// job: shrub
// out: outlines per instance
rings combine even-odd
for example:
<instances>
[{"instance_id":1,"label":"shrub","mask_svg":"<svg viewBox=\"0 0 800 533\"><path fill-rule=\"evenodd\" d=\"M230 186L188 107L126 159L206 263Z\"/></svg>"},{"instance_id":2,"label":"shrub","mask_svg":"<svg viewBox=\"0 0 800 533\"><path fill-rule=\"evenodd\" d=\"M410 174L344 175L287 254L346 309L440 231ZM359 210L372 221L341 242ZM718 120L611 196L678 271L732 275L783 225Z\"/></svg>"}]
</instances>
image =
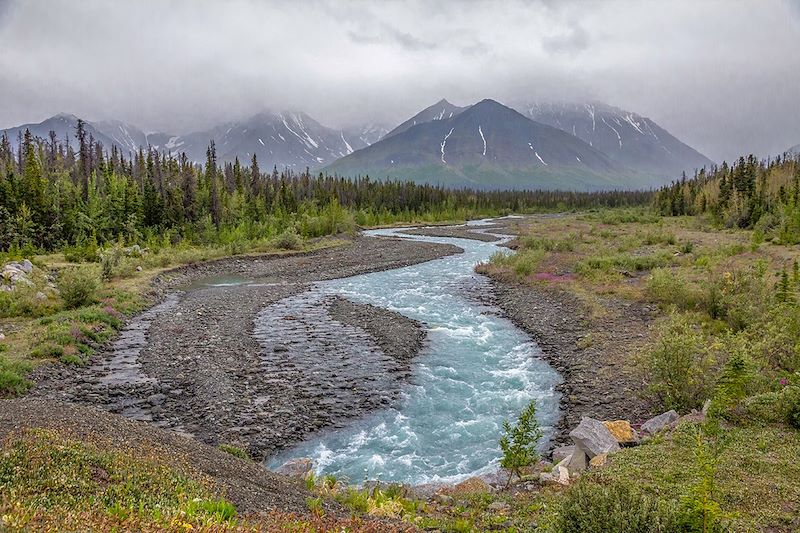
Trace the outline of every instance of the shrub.
<instances>
[{"instance_id":1,"label":"shrub","mask_svg":"<svg viewBox=\"0 0 800 533\"><path fill-rule=\"evenodd\" d=\"M712 381L707 378L713 367L714 361L706 347L706 338L696 326L690 315L674 313L660 326L655 342L646 350L643 363L647 375L648 391L662 408L685 411L698 407L708 395Z\"/></svg>"},{"instance_id":2,"label":"shrub","mask_svg":"<svg viewBox=\"0 0 800 533\"><path fill-rule=\"evenodd\" d=\"M638 491L628 484L617 484L609 486L587 482L581 482L570 488L565 495L557 520L555 530L559 533L600 533L615 532L638 533L657 533L678 531L679 510L676 504L661 500Z\"/></svg>"},{"instance_id":3,"label":"shrub","mask_svg":"<svg viewBox=\"0 0 800 533\"><path fill-rule=\"evenodd\" d=\"M668 269L662 268L656 268L652 272L647 281L646 289L649 296L655 302L674 305L681 309L692 309L696 307L700 298L697 290L682 277Z\"/></svg>"},{"instance_id":4,"label":"shrub","mask_svg":"<svg viewBox=\"0 0 800 533\"><path fill-rule=\"evenodd\" d=\"M115 245L103 251L100 255L100 260L102 276L103 280L110 280L114 275L120 263L123 253L122 247L118 245Z\"/></svg>"},{"instance_id":5,"label":"shrub","mask_svg":"<svg viewBox=\"0 0 800 533\"><path fill-rule=\"evenodd\" d=\"M18 395L26 391L31 384L25 377L32 367L29 363L22 361L13 361L4 356L0 355L0 397L9 397Z\"/></svg>"},{"instance_id":6,"label":"shrub","mask_svg":"<svg viewBox=\"0 0 800 533\"><path fill-rule=\"evenodd\" d=\"M276 237L274 243L277 248L287 250L298 250L301 246L302 242L300 237L293 228L284 231Z\"/></svg>"},{"instance_id":7,"label":"shrub","mask_svg":"<svg viewBox=\"0 0 800 533\"><path fill-rule=\"evenodd\" d=\"M737 409L728 415L740 423L755 422L771 424L776 423L787 423L800 429L800 387L789 385L778 391L772 391L752 396L744 400Z\"/></svg>"},{"instance_id":8,"label":"shrub","mask_svg":"<svg viewBox=\"0 0 800 533\"><path fill-rule=\"evenodd\" d=\"M514 475L521 477L521 470L533 464L538 460L537 445L543 435L536 418L536 406L535 401L531 401L527 407L521 413L516 424L512 426L508 420L503 421L504 434L499 442L503 455L500 461L500 466L509 472L508 484Z\"/></svg>"},{"instance_id":9,"label":"shrub","mask_svg":"<svg viewBox=\"0 0 800 533\"><path fill-rule=\"evenodd\" d=\"M219 444L218 447L220 450L238 458L243 459L249 460L251 459L248 453L244 450L238 447L232 445L226 444Z\"/></svg>"},{"instance_id":10,"label":"shrub","mask_svg":"<svg viewBox=\"0 0 800 533\"><path fill-rule=\"evenodd\" d=\"M59 277L57 285L66 308L72 309L84 306L94 302L96 298L96 293L100 285L98 277L94 269L87 268L73 267L64 270Z\"/></svg>"}]
</instances>

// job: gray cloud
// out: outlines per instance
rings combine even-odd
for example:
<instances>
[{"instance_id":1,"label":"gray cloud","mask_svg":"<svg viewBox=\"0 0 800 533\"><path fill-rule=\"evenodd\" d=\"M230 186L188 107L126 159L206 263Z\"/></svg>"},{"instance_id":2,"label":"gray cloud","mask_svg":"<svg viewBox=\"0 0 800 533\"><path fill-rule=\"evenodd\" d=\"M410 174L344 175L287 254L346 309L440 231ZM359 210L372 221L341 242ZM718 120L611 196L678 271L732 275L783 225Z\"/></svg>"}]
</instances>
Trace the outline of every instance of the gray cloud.
<instances>
[{"instance_id":1,"label":"gray cloud","mask_svg":"<svg viewBox=\"0 0 800 533\"><path fill-rule=\"evenodd\" d=\"M796 90L800 85L800 8L796 0L672 0L611 0L603 2L536 0L345 1L141 0L136 2L0 0L0 127L40 120L63 110L92 119L119 118L149 129L180 133L272 109L303 109L323 123L336 126L365 122L397 123L443 96L461 105L489 97L511 104L535 100L596 99L650 116L676 135L718 161L750 150L765 156L800 142L800 107Z\"/></svg>"}]
</instances>

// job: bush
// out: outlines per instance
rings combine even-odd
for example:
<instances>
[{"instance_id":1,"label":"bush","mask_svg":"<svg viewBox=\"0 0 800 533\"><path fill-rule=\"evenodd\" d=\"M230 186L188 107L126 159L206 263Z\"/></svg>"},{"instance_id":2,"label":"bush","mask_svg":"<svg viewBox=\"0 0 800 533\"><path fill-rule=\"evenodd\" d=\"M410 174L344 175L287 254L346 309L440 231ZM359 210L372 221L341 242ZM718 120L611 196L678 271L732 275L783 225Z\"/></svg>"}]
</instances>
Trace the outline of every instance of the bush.
<instances>
[{"instance_id":1,"label":"bush","mask_svg":"<svg viewBox=\"0 0 800 533\"><path fill-rule=\"evenodd\" d=\"M226 444L219 444L218 447L220 450L225 452L235 457L242 459L250 460L251 459L247 452L240 448L232 445Z\"/></svg>"},{"instance_id":2,"label":"bush","mask_svg":"<svg viewBox=\"0 0 800 533\"><path fill-rule=\"evenodd\" d=\"M503 454L499 465L509 472L509 484L514 474L521 478L521 470L533 464L538 460L537 445L543 435L536 418L536 406L535 401L531 401L527 407L521 413L516 424L512 426L507 419L503 423L504 434L500 440L499 444Z\"/></svg>"},{"instance_id":3,"label":"bush","mask_svg":"<svg viewBox=\"0 0 800 533\"><path fill-rule=\"evenodd\" d=\"M568 490L564 498L558 517L555 529L558 533L606 533L611 532L640 533L656 533L682 531L679 527L679 511L676 504L663 501L643 493L626 484L619 484L608 486L587 482L583 482L575 485Z\"/></svg>"},{"instance_id":4,"label":"bush","mask_svg":"<svg viewBox=\"0 0 800 533\"><path fill-rule=\"evenodd\" d=\"M652 272L647 281L646 289L649 296L655 302L674 305L681 309L694 309L701 298L698 294L698 291L683 278L668 269L660 268L656 268Z\"/></svg>"},{"instance_id":5,"label":"bush","mask_svg":"<svg viewBox=\"0 0 800 533\"><path fill-rule=\"evenodd\" d=\"M25 377L32 367L29 363L21 361L13 361L4 356L0 355L0 397L7 397L16 396L26 391L31 384Z\"/></svg>"},{"instance_id":6,"label":"bush","mask_svg":"<svg viewBox=\"0 0 800 533\"><path fill-rule=\"evenodd\" d=\"M73 267L64 270L59 277L57 285L66 308L72 309L84 306L93 303L96 299L96 293L100 284L97 274L94 269L87 268Z\"/></svg>"},{"instance_id":7,"label":"bush","mask_svg":"<svg viewBox=\"0 0 800 533\"><path fill-rule=\"evenodd\" d=\"M706 347L706 338L696 326L690 315L674 313L660 327L655 341L645 353L643 364L647 375L648 391L663 409L674 409L680 411L687 411L700 405L708 396L713 380L709 379L709 374L713 370L714 360Z\"/></svg>"},{"instance_id":8,"label":"bush","mask_svg":"<svg viewBox=\"0 0 800 533\"><path fill-rule=\"evenodd\" d=\"M785 386L781 390L763 393L745 399L738 408L728 415L740 423L755 422L771 424L778 423L787 423L800 430L800 386Z\"/></svg>"},{"instance_id":9,"label":"bush","mask_svg":"<svg viewBox=\"0 0 800 533\"><path fill-rule=\"evenodd\" d=\"M276 237L274 243L277 248L287 250L296 250L300 249L302 242L300 237L293 228L284 231Z\"/></svg>"}]
</instances>

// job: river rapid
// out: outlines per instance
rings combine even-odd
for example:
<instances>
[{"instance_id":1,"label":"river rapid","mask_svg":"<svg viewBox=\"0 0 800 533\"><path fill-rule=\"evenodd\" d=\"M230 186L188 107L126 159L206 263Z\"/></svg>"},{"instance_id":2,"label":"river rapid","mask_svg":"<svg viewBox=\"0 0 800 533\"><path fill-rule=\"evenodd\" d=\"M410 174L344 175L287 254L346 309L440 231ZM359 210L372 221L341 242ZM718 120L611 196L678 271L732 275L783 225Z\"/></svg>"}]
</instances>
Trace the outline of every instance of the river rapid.
<instances>
[{"instance_id":1,"label":"river rapid","mask_svg":"<svg viewBox=\"0 0 800 533\"><path fill-rule=\"evenodd\" d=\"M484 242L468 239L403 235L400 228L368 231L371 236L393 236L459 246L465 252L413 266L317 283L311 291L323 295L339 295L351 300L386 308L421 322L427 332L427 342L421 354L414 360L408 380L403 384L399 400L393 406L377 410L345 427L321 432L309 440L282 451L267 462L267 467L274 468L293 458L307 457L313 459L316 475L331 474L357 485L367 479L415 484L453 482L496 470L500 455L498 443L504 419L514 419L530 400L536 400L538 418L548 439L559 416L559 394L554 390L561 378L541 357L541 352L532 339L502 316L498 309L485 303L481 296L491 290L487 279L474 272L474 266L499 252L509 253L499 242ZM487 222L478 221L470 225L479 226Z\"/></svg>"}]
</instances>

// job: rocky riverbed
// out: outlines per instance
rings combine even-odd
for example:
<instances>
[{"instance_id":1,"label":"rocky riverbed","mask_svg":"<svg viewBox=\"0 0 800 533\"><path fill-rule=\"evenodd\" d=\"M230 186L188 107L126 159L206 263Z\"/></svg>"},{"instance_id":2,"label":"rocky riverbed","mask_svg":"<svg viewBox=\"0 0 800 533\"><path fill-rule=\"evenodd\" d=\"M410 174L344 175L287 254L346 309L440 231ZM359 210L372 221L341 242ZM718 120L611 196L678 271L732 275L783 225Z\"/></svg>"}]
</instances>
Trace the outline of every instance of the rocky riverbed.
<instances>
[{"instance_id":1,"label":"rocky riverbed","mask_svg":"<svg viewBox=\"0 0 800 533\"><path fill-rule=\"evenodd\" d=\"M455 246L392 239L356 238L350 244L306 254L234 258L182 268L163 275L155 284L162 297L161 303L130 321L115 343L85 367L47 365L35 370L33 396L99 406L109 411L186 433L210 444L229 443L246 449L254 458L262 458L323 428L335 427L394 401L414 355L421 349L423 340L419 325L397 313L324 295L315 290L315 282L405 266L460 252Z\"/></svg>"}]
</instances>

